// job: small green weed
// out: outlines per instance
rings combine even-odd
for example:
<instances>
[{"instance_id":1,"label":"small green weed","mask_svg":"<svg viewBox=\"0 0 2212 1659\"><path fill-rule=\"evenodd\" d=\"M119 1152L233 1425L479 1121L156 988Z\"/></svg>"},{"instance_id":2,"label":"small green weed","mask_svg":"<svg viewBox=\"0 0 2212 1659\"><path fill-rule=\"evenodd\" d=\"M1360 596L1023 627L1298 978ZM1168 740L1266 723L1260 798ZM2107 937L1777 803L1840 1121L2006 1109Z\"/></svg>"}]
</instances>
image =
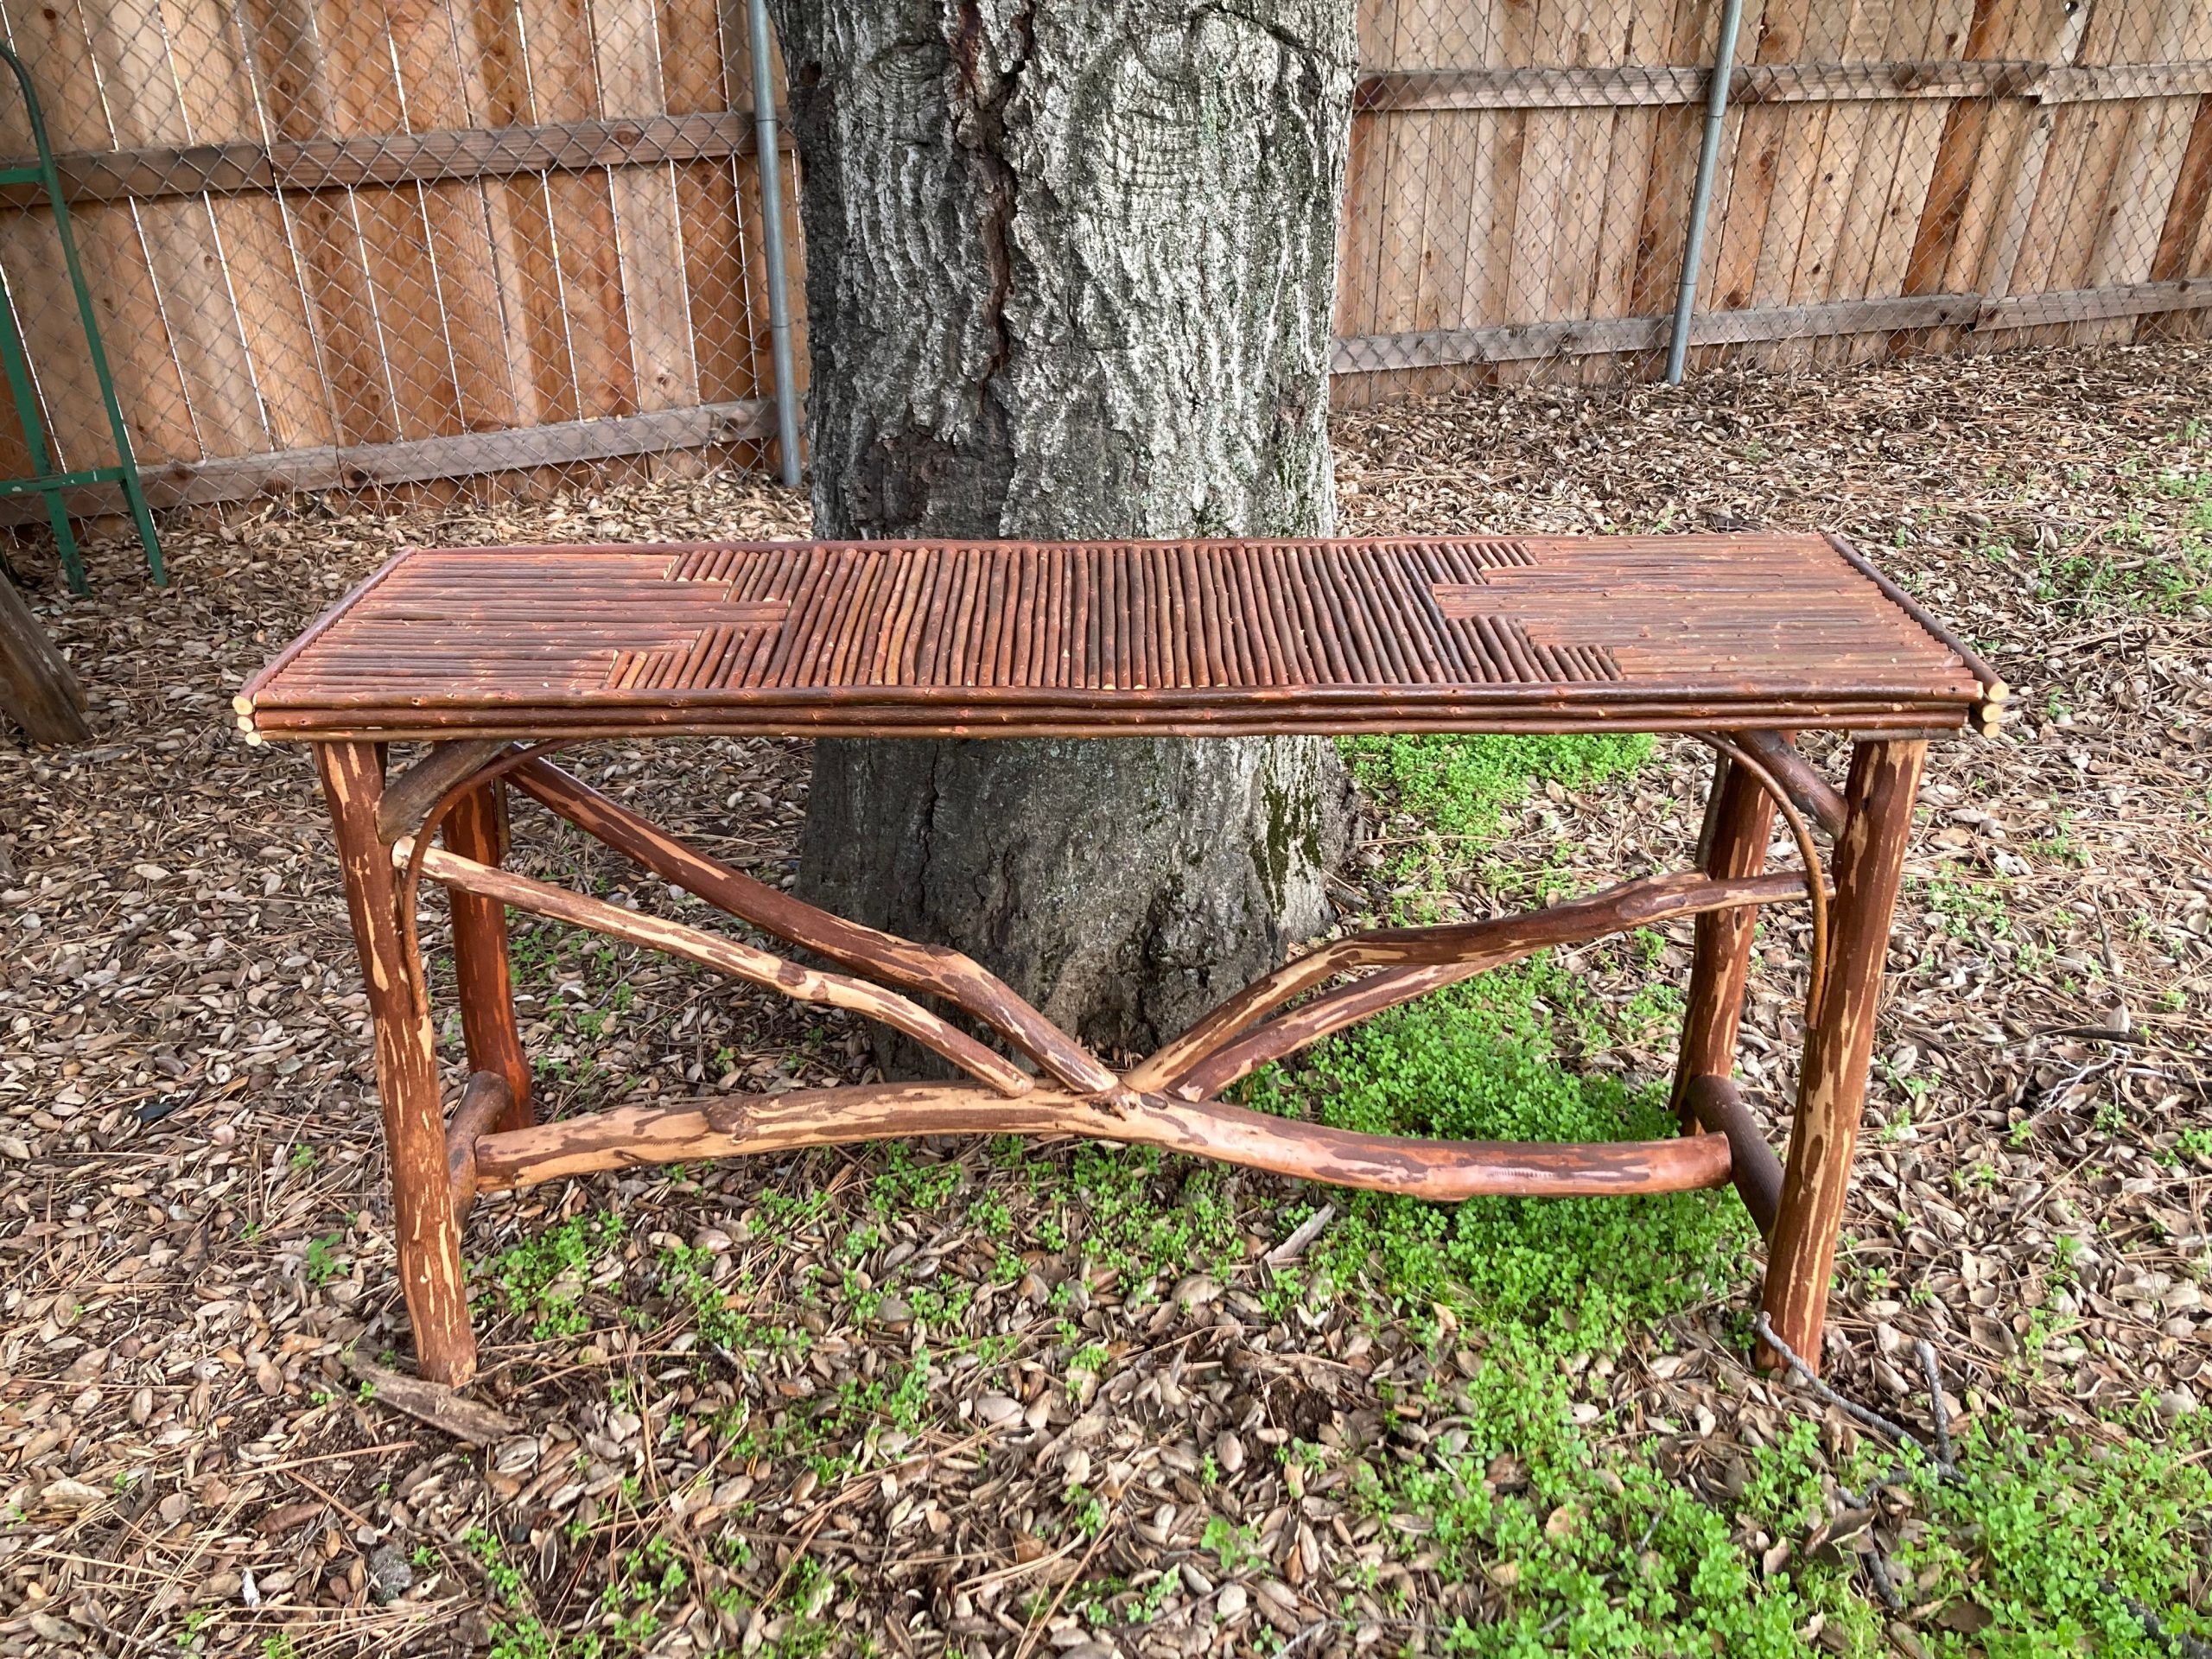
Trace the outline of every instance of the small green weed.
<instances>
[{"instance_id":1,"label":"small green weed","mask_svg":"<svg viewBox=\"0 0 2212 1659\"><path fill-rule=\"evenodd\" d=\"M553 1041L532 1055L533 1074L568 1093L575 1104L587 1108L596 1103L612 1078L597 1058L597 1046L613 1033L635 1005L626 953L600 937L548 919L516 928L511 941L511 956L518 986L531 992L556 1033Z\"/></svg>"},{"instance_id":2,"label":"small green weed","mask_svg":"<svg viewBox=\"0 0 2212 1659\"><path fill-rule=\"evenodd\" d=\"M1167 1159L1151 1148L1109 1149L1087 1142L1072 1157L1071 1188L1083 1220L1078 1243L1093 1273L1113 1273L1135 1289L1141 1302L1146 1287L1196 1274L1224 1275L1243 1259L1242 1240L1225 1189L1225 1172ZM1161 1176L1179 1176L1179 1190L1163 1193Z\"/></svg>"},{"instance_id":3,"label":"small green weed","mask_svg":"<svg viewBox=\"0 0 2212 1659\"><path fill-rule=\"evenodd\" d=\"M529 1319L533 1338L579 1334L589 1328L589 1317L582 1306L594 1265L622 1243L625 1229L622 1219L613 1213L595 1213L573 1217L503 1254L491 1264L490 1274L508 1313Z\"/></svg>"},{"instance_id":4,"label":"small green weed","mask_svg":"<svg viewBox=\"0 0 2212 1659\"><path fill-rule=\"evenodd\" d=\"M1268 1564L1253 1529L1216 1514L1208 1517L1202 1532L1199 1547L1213 1554L1223 1574L1232 1576L1264 1567Z\"/></svg>"},{"instance_id":5,"label":"small green weed","mask_svg":"<svg viewBox=\"0 0 2212 1659\"><path fill-rule=\"evenodd\" d=\"M310 1241L304 1255L303 1269L309 1283L318 1288L338 1278L344 1269L335 1253L344 1242L343 1234L332 1231Z\"/></svg>"},{"instance_id":6,"label":"small green weed","mask_svg":"<svg viewBox=\"0 0 2212 1659\"><path fill-rule=\"evenodd\" d=\"M1953 938L1969 942L2012 938L2014 928L2005 894L2007 884L1996 879L1975 879L1961 874L1942 874L1929 878L1918 885L1932 919Z\"/></svg>"},{"instance_id":7,"label":"small green weed","mask_svg":"<svg viewBox=\"0 0 2212 1659\"><path fill-rule=\"evenodd\" d=\"M874 1179L870 1204L877 1214L932 1214L949 1202L965 1179L964 1169L955 1160L918 1163L906 1142L894 1142L887 1150L881 1170Z\"/></svg>"}]
</instances>

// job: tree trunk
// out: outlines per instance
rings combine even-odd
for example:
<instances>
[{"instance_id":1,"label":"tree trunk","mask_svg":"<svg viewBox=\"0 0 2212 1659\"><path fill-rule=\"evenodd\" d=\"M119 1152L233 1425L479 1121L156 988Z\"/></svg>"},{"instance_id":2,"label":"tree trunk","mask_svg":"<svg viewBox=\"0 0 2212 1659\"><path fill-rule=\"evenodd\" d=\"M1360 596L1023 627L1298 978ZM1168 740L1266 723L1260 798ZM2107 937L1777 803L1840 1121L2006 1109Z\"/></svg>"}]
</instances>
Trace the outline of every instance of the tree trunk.
<instances>
[{"instance_id":1,"label":"tree trunk","mask_svg":"<svg viewBox=\"0 0 2212 1659\"><path fill-rule=\"evenodd\" d=\"M1351 0L1258 0L1242 15L1183 0L1147 10L1127 0L772 0L789 77L807 245L813 502L823 537L1114 537L1326 533L1333 517L1325 404L1335 250L1356 49ZM1332 748L1317 739L819 742L802 855L802 893L858 920L970 950L1067 1028L1108 1050L1147 1049L1327 922L1323 880L1345 844L1349 790Z\"/></svg>"},{"instance_id":2,"label":"tree trunk","mask_svg":"<svg viewBox=\"0 0 2212 1659\"><path fill-rule=\"evenodd\" d=\"M35 618L3 572L0 570L0 710L35 741L58 744L88 742L93 735L82 711L82 696L73 673L48 639Z\"/></svg>"}]
</instances>

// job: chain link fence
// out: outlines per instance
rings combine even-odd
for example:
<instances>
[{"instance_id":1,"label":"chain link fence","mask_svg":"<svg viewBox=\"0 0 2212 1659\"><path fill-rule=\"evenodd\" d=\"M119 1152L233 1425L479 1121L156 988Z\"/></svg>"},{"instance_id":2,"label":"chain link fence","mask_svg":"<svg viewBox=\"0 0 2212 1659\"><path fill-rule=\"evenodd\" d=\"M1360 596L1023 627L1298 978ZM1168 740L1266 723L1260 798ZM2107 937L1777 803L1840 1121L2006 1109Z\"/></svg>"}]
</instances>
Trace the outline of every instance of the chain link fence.
<instances>
[{"instance_id":1,"label":"chain link fence","mask_svg":"<svg viewBox=\"0 0 2212 1659\"><path fill-rule=\"evenodd\" d=\"M1713 64L1732 8L1718 0L1368 0L1361 13L1363 77L1348 184L1336 360L1338 401L1360 402L1486 380L1648 378L1663 371L1694 221L1703 227L1687 357L1691 371L1728 359L1783 369L1910 353L2131 340L2157 329L2197 328L2212 293L2212 10L2200 0L1765 0L1742 4L1703 215L1694 214Z\"/></svg>"},{"instance_id":2,"label":"chain link fence","mask_svg":"<svg viewBox=\"0 0 2212 1659\"><path fill-rule=\"evenodd\" d=\"M774 426L767 248L743 0L416 0L405 9L322 0L0 0L0 27L39 86L137 456L156 504L221 501L280 490L488 493L770 451ZM2212 283L2212 8L2201 0L1743 0L1704 213L1694 216L1715 57L1731 0L1359 0L1363 64L1347 179L1338 305L1338 399L1347 404L1508 378L1614 380L1662 373L1694 222L1702 226L1688 367L1738 359L1774 367L2202 328ZM37 404L66 467L109 460L108 430L45 207L16 185L0 188L0 268L30 357ZM0 154L29 155L23 114L0 83ZM779 152L787 270L801 263L789 151ZM29 470L16 423L0 420L0 477ZM22 523L39 504L0 501Z\"/></svg>"},{"instance_id":3,"label":"chain link fence","mask_svg":"<svg viewBox=\"0 0 2212 1659\"><path fill-rule=\"evenodd\" d=\"M775 432L765 236L746 10L741 0L425 0L404 8L320 0L6 0L0 24L37 86L130 433L156 505L237 499L273 490L532 487L582 465L604 471L678 453L759 452ZM34 190L0 193L0 265L31 361L39 410L66 466L112 458L112 446L48 212ZM0 153L29 155L25 111L0 83ZM0 432L0 476L29 470L16 422Z\"/></svg>"}]
</instances>

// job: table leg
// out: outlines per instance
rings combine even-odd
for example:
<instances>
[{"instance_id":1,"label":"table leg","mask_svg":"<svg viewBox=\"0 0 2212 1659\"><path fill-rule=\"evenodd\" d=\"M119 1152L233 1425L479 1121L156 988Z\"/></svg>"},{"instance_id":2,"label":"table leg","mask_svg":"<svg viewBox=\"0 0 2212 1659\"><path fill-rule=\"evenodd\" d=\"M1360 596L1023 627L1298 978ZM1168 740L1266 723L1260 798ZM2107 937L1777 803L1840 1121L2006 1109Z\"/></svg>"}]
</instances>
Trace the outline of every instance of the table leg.
<instances>
[{"instance_id":1,"label":"table leg","mask_svg":"<svg viewBox=\"0 0 2212 1659\"><path fill-rule=\"evenodd\" d=\"M529 1128L536 1122L531 1102L531 1068L520 1040L512 995L505 906L500 901L448 888L459 1002L465 1045L471 1072L492 1072L507 1082L512 1104L493 1128L500 1131ZM442 831L449 850L488 866L500 865L508 846L505 784L495 779L461 798L447 816Z\"/></svg>"},{"instance_id":2,"label":"table leg","mask_svg":"<svg viewBox=\"0 0 2212 1659\"><path fill-rule=\"evenodd\" d=\"M1730 1080L1734 1071L1739 1022L1758 909L1748 906L1704 913L1695 918L1692 967L1673 1098L1684 1133L1696 1133L1699 1127L1687 1103L1691 1080L1704 1075ZM1771 800L1750 773L1719 758L1704 870L1713 878L1732 878L1758 874L1764 869L1775 810Z\"/></svg>"},{"instance_id":3,"label":"table leg","mask_svg":"<svg viewBox=\"0 0 2212 1659\"><path fill-rule=\"evenodd\" d=\"M381 760L372 743L340 741L317 745L318 763L338 844L349 911L364 976L374 1033L377 1078L393 1184L397 1256L421 1370L431 1381L459 1386L474 1375L477 1356L467 1308L459 1234L449 1190L446 1143L432 1024L420 988L420 964L409 962L397 912L397 883L388 848L377 831L377 807L384 785Z\"/></svg>"},{"instance_id":4,"label":"table leg","mask_svg":"<svg viewBox=\"0 0 2212 1659\"><path fill-rule=\"evenodd\" d=\"M1811 1368L1821 1366L1822 1330L1840 1225L1853 1160L1890 931L1927 744L1920 741L1866 741L1855 747L1846 795L1848 817L1833 858L1836 890L1827 983L1813 1027L1806 1033L1799 1096L1762 1303L1775 1332ZM1780 1357L1762 1343L1758 1362L1773 1369Z\"/></svg>"}]
</instances>

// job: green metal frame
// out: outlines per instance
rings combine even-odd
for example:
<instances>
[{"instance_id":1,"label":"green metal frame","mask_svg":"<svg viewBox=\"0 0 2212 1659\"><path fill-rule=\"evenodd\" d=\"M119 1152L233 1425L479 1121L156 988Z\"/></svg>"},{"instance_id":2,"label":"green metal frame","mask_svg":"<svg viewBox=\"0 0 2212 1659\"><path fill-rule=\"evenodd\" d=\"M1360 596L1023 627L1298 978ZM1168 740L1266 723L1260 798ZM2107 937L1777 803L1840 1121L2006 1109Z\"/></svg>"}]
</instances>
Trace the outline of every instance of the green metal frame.
<instances>
[{"instance_id":1,"label":"green metal frame","mask_svg":"<svg viewBox=\"0 0 2212 1659\"><path fill-rule=\"evenodd\" d=\"M65 572L73 592L89 592L87 577L62 496L66 489L110 482L120 486L155 582L166 586L166 571L69 222L43 113L28 71L12 48L0 41L0 52L21 89L37 153L35 165L0 168L0 185L32 185L41 190L52 209L54 228L76 302L89 355L111 429L118 460L114 465L54 472L28 356L4 270L0 270L0 359L20 419L34 476L0 481L0 498L35 494L44 496Z\"/></svg>"}]
</instances>

